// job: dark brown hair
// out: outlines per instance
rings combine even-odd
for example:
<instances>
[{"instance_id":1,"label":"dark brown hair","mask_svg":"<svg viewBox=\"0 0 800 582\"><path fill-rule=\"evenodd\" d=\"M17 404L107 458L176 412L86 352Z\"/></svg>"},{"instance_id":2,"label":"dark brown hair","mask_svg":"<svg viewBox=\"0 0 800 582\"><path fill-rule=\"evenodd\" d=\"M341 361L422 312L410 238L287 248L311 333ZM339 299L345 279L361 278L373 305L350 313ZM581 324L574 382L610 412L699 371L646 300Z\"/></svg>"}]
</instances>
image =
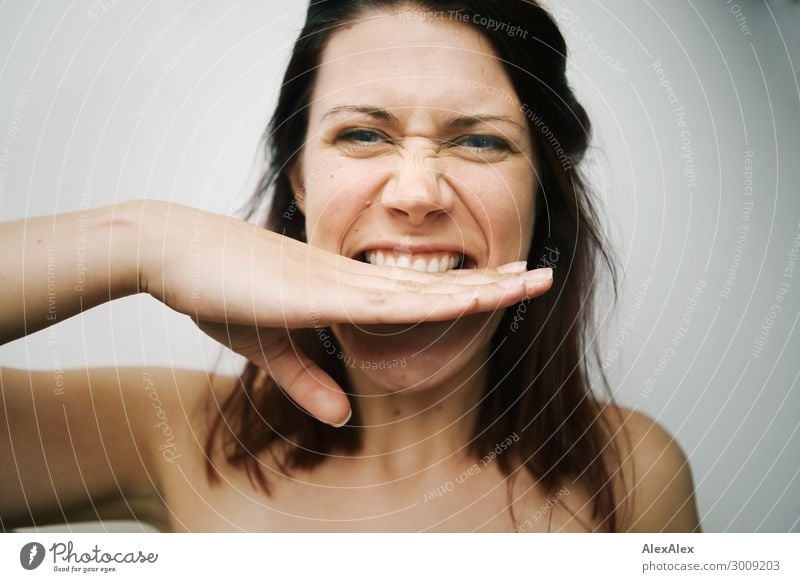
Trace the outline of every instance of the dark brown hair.
<instances>
[{"instance_id":1,"label":"dark brown hair","mask_svg":"<svg viewBox=\"0 0 800 582\"><path fill-rule=\"evenodd\" d=\"M469 448L477 461L515 432L520 437L507 454L497 456L500 469L508 476L521 462L549 495L567 482L580 485L592 498L593 520L600 524L597 529L616 531L620 522L612 482L620 462L605 411L591 390L587 362L590 353L600 367L599 352L592 339L592 299L602 265L610 271L615 299L618 283L614 263L607 250L597 214L577 167L589 144L590 122L566 81L566 43L550 13L534 2L517 0L336 0L312 3L286 72L276 109L265 135L269 167L248 207L248 219L265 206L269 207L266 228L305 242L304 217L297 211L289 173L302 149L307 131L310 100L323 51L332 34L369 10L405 9L459 15L459 20L477 28L490 41L511 80L530 127L538 157L537 212L528 261L531 266L555 265L553 288L543 296L507 309L492 339L489 379ZM353 426L336 429L315 420L299 407L261 370L250 362L241 376L241 388L233 392L215 415L206 441L207 473L211 482L219 481L211 454L221 435L225 461L245 470L253 485L270 494L270 487L257 455L269 451L283 472L316 467L330 454L354 454L360 449L360 430ZM319 339L320 330L301 330L291 334L299 347L349 392L348 381L341 361L326 354ZM354 405L352 425L360 425L358 407ZM491 20L508 26L484 26ZM602 384L611 395L600 366Z\"/></svg>"}]
</instances>

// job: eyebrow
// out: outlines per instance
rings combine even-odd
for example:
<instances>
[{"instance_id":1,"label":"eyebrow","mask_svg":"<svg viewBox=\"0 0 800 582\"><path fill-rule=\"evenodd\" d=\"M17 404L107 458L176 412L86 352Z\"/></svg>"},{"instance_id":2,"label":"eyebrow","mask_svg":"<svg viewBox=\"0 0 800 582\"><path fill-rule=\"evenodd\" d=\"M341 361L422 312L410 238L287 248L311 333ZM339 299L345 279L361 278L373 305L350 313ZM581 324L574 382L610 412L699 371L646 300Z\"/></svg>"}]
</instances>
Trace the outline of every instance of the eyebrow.
<instances>
[{"instance_id":1,"label":"eyebrow","mask_svg":"<svg viewBox=\"0 0 800 582\"><path fill-rule=\"evenodd\" d=\"M522 125L511 117L503 115L491 114L469 114L471 115L456 116L448 118L444 125L448 129L463 129L473 127L482 123L501 122L509 123L519 128L524 129ZM360 105L345 105L334 107L326 112L322 117L323 120L342 112L364 114L384 122L391 123L399 123L399 118L388 110L379 106L364 104Z\"/></svg>"},{"instance_id":2,"label":"eyebrow","mask_svg":"<svg viewBox=\"0 0 800 582\"><path fill-rule=\"evenodd\" d=\"M477 114L473 115L459 116L449 118L445 124L446 128L453 128L460 129L473 127L482 123L501 122L506 122L521 128L523 127L515 120L509 116L489 114Z\"/></svg>"},{"instance_id":3,"label":"eyebrow","mask_svg":"<svg viewBox=\"0 0 800 582\"><path fill-rule=\"evenodd\" d=\"M381 107L372 105L344 105L335 107L327 111L322 117L323 120L336 114L343 112L365 114L376 119L390 123L399 123L399 119L393 114L387 110Z\"/></svg>"}]
</instances>

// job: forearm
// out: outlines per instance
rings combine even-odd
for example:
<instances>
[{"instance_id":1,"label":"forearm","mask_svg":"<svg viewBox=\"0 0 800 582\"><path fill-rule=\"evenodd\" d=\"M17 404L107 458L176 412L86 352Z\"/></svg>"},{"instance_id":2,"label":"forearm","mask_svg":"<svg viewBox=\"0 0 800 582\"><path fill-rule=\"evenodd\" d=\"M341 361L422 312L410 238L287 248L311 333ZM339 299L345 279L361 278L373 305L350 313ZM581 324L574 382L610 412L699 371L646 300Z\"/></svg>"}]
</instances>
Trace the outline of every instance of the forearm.
<instances>
[{"instance_id":1,"label":"forearm","mask_svg":"<svg viewBox=\"0 0 800 582\"><path fill-rule=\"evenodd\" d=\"M137 252L140 217L144 202L137 201L92 210L21 220L0 225L0 344L22 337L105 302L138 292Z\"/></svg>"}]
</instances>

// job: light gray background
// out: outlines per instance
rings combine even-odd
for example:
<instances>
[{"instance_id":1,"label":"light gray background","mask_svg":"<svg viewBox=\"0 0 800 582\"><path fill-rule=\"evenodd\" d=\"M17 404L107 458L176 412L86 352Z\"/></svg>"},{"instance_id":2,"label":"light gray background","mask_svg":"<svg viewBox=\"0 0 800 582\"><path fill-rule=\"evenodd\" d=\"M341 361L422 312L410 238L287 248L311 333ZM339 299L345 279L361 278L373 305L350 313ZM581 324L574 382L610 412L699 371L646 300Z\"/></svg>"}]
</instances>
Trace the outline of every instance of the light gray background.
<instances>
[{"instance_id":1,"label":"light gray background","mask_svg":"<svg viewBox=\"0 0 800 582\"><path fill-rule=\"evenodd\" d=\"M550 2L574 54L570 75L598 130L588 165L625 275L621 300L615 313L602 309L601 347L616 397L624 404L647 412L673 433L691 460L705 531L800 531L800 391L798 385L800 265L785 275L792 245L800 244L800 88L800 4L791 0L660 2L636 0ZM214 2L54 1L0 3L0 221L100 206L137 198L165 199L232 214L249 195L260 170L259 140L273 105L292 43L303 21L304 1ZM140 363L211 369L221 350L187 321L145 296L115 302L1 348L0 365L48 369ZM753 151L752 196L745 196L745 151ZM221 368L234 372L242 359L223 351ZM782 284L787 284L778 317L769 317ZM680 128L672 108L682 106L685 126ZM757 357L751 350L758 337L766 343ZM747 201L752 201L752 212L744 219ZM674 105L663 85L670 83ZM739 239L743 223L751 229Z\"/></svg>"}]
</instances>

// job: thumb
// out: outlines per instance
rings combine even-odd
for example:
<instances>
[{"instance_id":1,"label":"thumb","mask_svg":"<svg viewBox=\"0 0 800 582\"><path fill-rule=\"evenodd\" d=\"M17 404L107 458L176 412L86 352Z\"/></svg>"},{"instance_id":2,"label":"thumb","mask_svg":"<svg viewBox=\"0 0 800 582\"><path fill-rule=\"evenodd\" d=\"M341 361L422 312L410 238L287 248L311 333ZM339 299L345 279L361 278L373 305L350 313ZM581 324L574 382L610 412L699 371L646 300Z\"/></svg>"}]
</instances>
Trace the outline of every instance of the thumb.
<instances>
[{"instance_id":1,"label":"thumb","mask_svg":"<svg viewBox=\"0 0 800 582\"><path fill-rule=\"evenodd\" d=\"M351 409L348 399L341 387L323 370L305 354L291 341L288 330L280 329L257 328L240 325L231 325L201 321L197 324L206 334L247 358L261 369L266 371L272 378L292 399L296 403L314 417L323 422L335 426L342 426L350 419Z\"/></svg>"},{"instance_id":2,"label":"thumb","mask_svg":"<svg viewBox=\"0 0 800 582\"><path fill-rule=\"evenodd\" d=\"M275 382L300 406L313 416L323 422L338 427L343 426L350 419L352 412L348 399L341 387L334 381L332 377L315 363L292 342L287 332L282 331L281 336L263 347L263 349L246 356L257 365L268 372Z\"/></svg>"}]
</instances>

